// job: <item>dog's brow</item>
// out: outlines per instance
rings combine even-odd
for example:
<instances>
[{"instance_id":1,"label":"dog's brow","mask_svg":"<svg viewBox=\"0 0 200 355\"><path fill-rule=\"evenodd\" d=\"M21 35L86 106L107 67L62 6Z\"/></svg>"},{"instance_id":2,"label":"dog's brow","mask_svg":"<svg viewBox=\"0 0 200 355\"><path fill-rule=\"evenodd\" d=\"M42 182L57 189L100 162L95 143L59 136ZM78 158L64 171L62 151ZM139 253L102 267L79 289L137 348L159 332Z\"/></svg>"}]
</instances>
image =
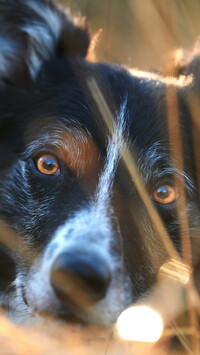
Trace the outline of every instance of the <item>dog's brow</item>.
<instances>
[{"instance_id":1,"label":"dog's brow","mask_svg":"<svg viewBox=\"0 0 200 355\"><path fill-rule=\"evenodd\" d=\"M27 148L25 153L25 157L35 156L41 153L49 150L51 152L55 154L62 159L67 166L74 172L79 175L79 174L87 176L88 174L92 174L92 170L98 171L100 162L99 157L99 151L96 145L91 136L88 132L84 130L80 127L73 125L67 125L61 122L55 124L42 127L36 135L32 137L31 142L27 143Z\"/></svg>"},{"instance_id":2,"label":"dog's brow","mask_svg":"<svg viewBox=\"0 0 200 355\"><path fill-rule=\"evenodd\" d=\"M143 177L144 183L148 183L148 181L156 178L157 181L165 177L169 176L173 177L177 174L177 177L184 178L185 185L189 193L192 193L194 190L194 185L188 174L174 166L171 161L169 156L169 152L163 150L163 143L158 141L151 146L146 152L142 151L139 155L137 161L138 167Z\"/></svg>"},{"instance_id":3,"label":"dog's brow","mask_svg":"<svg viewBox=\"0 0 200 355\"><path fill-rule=\"evenodd\" d=\"M71 146L73 140L77 142L84 143L86 144L89 138L91 137L88 132L84 131L81 127L75 126L75 124L67 124L63 122L59 122L55 123L51 122L43 125L42 127L38 127L37 122L27 130L26 137L27 142L26 147L25 156L29 156L33 155L39 151L46 149L44 147L51 148L55 151L60 148L64 149L64 150L68 151Z\"/></svg>"}]
</instances>

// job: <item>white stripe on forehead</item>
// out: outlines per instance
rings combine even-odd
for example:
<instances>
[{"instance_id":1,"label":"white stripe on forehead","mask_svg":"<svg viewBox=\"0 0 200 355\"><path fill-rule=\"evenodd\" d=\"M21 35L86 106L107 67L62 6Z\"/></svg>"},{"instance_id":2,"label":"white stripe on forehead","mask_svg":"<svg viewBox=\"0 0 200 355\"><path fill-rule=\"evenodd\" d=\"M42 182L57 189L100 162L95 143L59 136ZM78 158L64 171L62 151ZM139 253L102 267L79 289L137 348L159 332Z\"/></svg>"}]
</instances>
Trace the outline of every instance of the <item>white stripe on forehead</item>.
<instances>
[{"instance_id":1,"label":"white stripe on forehead","mask_svg":"<svg viewBox=\"0 0 200 355\"><path fill-rule=\"evenodd\" d=\"M119 113L117 119L117 126L113 121L114 126L114 130L112 136L110 137L107 149L107 155L106 162L103 173L100 177L96 197L96 203L99 208L105 208L105 206L109 201L112 186L119 159L123 151L126 147L126 142L125 144L124 136L126 124L126 110L127 100L124 100L123 104L121 105Z\"/></svg>"}]
</instances>

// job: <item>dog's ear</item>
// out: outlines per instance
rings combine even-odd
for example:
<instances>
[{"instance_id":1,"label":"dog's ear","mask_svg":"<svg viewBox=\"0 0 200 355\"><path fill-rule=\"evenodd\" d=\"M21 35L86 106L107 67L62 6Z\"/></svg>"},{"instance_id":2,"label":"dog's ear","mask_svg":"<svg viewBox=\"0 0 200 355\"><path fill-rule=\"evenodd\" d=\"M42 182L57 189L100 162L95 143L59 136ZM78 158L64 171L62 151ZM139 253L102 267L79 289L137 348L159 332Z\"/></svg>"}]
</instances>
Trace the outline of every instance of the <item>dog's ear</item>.
<instances>
[{"instance_id":1,"label":"dog's ear","mask_svg":"<svg viewBox=\"0 0 200 355\"><path fill-rule=\"evenodd\" d=\"M35 78L41 67L44 61L48 60L53 56L58 55L85 56L89 47L90 37L83 19L73 19L69 12L65 13L49 0L0 0L0 83L23 84Z\"/></svg>"}]
</instances>

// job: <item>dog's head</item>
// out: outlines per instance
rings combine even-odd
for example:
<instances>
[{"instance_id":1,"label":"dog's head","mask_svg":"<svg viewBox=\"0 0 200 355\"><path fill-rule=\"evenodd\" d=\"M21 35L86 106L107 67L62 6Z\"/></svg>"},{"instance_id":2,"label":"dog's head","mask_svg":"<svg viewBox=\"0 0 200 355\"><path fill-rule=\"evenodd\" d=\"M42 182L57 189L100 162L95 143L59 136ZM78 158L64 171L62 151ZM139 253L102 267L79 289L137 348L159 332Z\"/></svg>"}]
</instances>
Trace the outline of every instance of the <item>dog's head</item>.
<instances>
[{"instance_id":1,"label":"dog's head","mask_svg":"<svg viewBox=\"0 0 200 355\"><path fill-rule=\"evenodd\" d=\"M185 213L189 213L191 230L195 236L199 221L192 216L197 210L197 199L194 186L194 164L192 160L193 150L191 143L184 147L185 169L178 170L170 156L170 146L168 138L167 103L168 86L175 89L180 105L180 119L183 127L184 143L191 140L189 128L191 124L188 108L185 102L186 90L178 81L166 80L156 75L138 76L119 66L99 63L90 63L85 60L89 44L88 32L82 20L74 20L47 0L0 0L0 93L1 97L0 112L2 159L0 210L5 229L9 226L14 234L14 243L10 254L12 258L12 270L4 275L2 291L6 300L6 287L13 278L11 302L22 316L45 313L68 320L74 315L83 321L107 325L112 324L123 309L136 299L144 297L155 282L159 268L169 256L160 239L158 231L149 215L136 181L138 172L149 199L162 219L164 227L179 252L180 248L179 221L176 208L176 203L181 193L174 184L174 174L179 180L184 180L187 202ZM4 245L3 258L7 260ZM133 170L135 162L138 170Z\"/></svg>"}]
</instances>

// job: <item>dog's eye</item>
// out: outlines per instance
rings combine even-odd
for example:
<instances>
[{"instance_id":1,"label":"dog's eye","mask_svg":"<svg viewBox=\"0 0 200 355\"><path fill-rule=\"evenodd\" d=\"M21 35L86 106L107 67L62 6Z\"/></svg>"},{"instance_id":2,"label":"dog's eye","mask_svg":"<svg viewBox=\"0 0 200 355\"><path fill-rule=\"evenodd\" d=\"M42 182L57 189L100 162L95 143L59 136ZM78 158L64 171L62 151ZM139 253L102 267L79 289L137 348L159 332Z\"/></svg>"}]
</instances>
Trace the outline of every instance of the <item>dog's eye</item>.
<instances>
[{"instance_id":1,"label":"dog's eye","mask_svg":"<svg viewBox=\"0 0 200 355\"><path fill-rule=\"evenodd\" d=\"M35 161L36 166L39 172L43 174L50 175L59 175L60 173L60 168L59 163L57 159L54 155L50 154L42 154L44 155L40 155Z\"/></svg>"},{"instance_id":2,"label":"dog's eye","mask_svg":"<svg viewBox=\"0 0 200 355\"><path fill-rule=\"evenodd\" d=\"M169 204L173 202L178 198L178 194L176 188L172 186L168 185L161 185L163 186L159 186L156 190L155 189L152 195L154 200L162 204Z\"/></svg>"}]
</instances>

